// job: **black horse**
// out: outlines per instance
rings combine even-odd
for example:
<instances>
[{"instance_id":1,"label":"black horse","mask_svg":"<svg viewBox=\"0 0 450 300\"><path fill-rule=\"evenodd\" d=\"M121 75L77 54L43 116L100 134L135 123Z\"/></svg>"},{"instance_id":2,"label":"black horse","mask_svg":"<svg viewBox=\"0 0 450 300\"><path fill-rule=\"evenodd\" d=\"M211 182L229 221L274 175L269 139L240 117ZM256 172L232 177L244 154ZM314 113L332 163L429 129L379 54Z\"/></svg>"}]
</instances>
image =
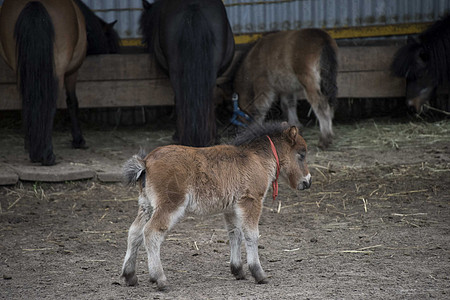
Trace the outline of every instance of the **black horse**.
<instances>
[{"instance_id":1,"label":"black horse","mask_svg":"<svg viewBox=\"0 0 450 300\"><path fill-rule=\"evenodd\" d=\"M232 60L234 53L234 39L222 0L158 0L151 4L143 0L144 11L140 20L140 28L143 35L143 41L147 46L150 53L154 54L157 61L169 76L174 93L177 117L177 129L180 144L192 146L209 146L215 142L216 131L215 110L213 99L213 90L218 76L223 73Z\"/></svg>"},{"instance_id":2,"label":"black horse","mask_svg":"<svg viewBox=\"0 0 450 300\"><path fill-rule=\"evenodd\" d=\"M450 14L434 23L416 38L408 38L408 43L397 51L391 65L391 71L394 76L406 78L406 97L408 106L413 108L418 113L420 113L424 104L435 95L437 87L442 84L449 82L450 78Z\"/></svg>"},{"instance_id":3,"label":"black horse","mask_svg":"<svg viewBox=\"0 0 450 300\"><path fill-rule=\"evenodd\" d=\"M119 40L120 40L118 33L112 28L116 24L117 20L110 23L106 22L96 15L94 13L89 7L80 0L73 0L77 4L84 16L86 25L87 41L88 45L86 55L105 54L114 54L119 52L120 44Z\"/></svg>"}]
</instances>

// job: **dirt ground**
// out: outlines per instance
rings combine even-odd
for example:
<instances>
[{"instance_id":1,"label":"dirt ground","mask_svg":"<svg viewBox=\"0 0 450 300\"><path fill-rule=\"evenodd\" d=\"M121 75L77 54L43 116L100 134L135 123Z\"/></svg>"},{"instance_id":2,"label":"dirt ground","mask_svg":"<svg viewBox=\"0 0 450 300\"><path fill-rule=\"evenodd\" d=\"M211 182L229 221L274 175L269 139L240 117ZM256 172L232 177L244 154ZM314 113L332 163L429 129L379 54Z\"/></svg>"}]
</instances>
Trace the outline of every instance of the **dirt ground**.
<instances>
[{"instance_id":1,"label":"dirt ground","mask_svg":"<svg viewBox=\"0 0 450 300\"><path fill-rule=\"evenodd\" d=\"M419 121L398 121L377 119L335 125L336 141L328 151L317 150L318 126L307 127L303 135L310 146L308 161L313 178L311 189L297 193L282 184L280 188L280 205L267 198L260 224L260 260L271 281L265 285L256 285L245 268L248 280L236 281L229 271L229 246L222 216L188 216L171 231L162 247L162 261L170 285L168 291L160 292L149 282L145 251L141 249L138 261L139 286L127 287L119 276L126 249L127 231L137 213L137 190L118 183L105 184L95 180L60 183L21 182L14 186L0 186L0 299L309 299L450 299L450 120L442 120L430 123ZM119 129L108 131L89 129L84 132L90 148L84 151L69 149L69 132L56 132L54 136L57 158L76 164L108 164L119 166L141 146L150 148L171 142L171 130ZM1 129L0 160L6 164L13 151L24 160L22 137L16 129Z\"/></svg>"}]
</instances>

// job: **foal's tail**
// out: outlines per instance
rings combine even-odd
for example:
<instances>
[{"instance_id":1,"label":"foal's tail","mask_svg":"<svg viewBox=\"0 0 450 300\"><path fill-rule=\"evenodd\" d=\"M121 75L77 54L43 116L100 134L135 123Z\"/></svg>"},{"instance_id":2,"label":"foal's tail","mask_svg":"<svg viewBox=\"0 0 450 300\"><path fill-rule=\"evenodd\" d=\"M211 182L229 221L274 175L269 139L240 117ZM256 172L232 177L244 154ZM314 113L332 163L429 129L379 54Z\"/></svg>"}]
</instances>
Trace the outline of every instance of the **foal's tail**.
<instances>
[{"instance_id":1,"label":"foal's tail","mask_svg":"<svg viewBox=\"0 0 450 300\"><path fill-rule=\"evenodd\" d=\"M338 68L337 53L336 51L337 47L334 41L330 36L328 41L327 40L322 50L320 61L320 75L321 79L320 84L321 93L327 98L330 106L335 109L337 105L337 93L338 89L337 84L337 72Z\"/></svg>"},{"instance_id":2,"label":"foal's tail","mask_svg":"<svg viewBox=\"0 0 450 300\"><path fill-rule=\"evenodd\" d=\"M178 33L178 45L179 59L181 64L172 80L174 84L176 106L178 125L178 131L181 144L192 146L208 146L214 143L216 131L216 126L214 106L212 95L216 79L216 69L213 62L214 36L211 27L203 13L200 10L199 5L190 5L184 17L184 22Z\"/></svg>"},{"instance_id":3,"label":"foal's tail","mask_svg":"<svg viewBox=\"0 0 450 300\"><path fill-rule=\"evenodd\" d=\"M28 2L20 14L15 25L14 32L14 36L16 40L18 85L22 99L22 106L25 132L26 136L25 141L26 146L29 146L30 155L30 159L35 162L41 162L45 165L49 165L54 164L55 159L52 149L51 130L52 132L54 114L56 109L56 101L58 93L58 83L54 69L54 51L53 46L55 34L53 25L49 15L42 3L35 1Z\"/></svg>"},{"instance_id":4,"label":"foal's tail","mask_svg":"<svg viewBox=\"0 0 450 300\"><path fill-rule=\"evenodd\" d=\"M146 155L144 151L141 148L141 151L126 162L123 167L123 172L125 183L128 185L133 186L141 179L145 181L145 163L144 159Z\"/></svg>"}]
</instances>

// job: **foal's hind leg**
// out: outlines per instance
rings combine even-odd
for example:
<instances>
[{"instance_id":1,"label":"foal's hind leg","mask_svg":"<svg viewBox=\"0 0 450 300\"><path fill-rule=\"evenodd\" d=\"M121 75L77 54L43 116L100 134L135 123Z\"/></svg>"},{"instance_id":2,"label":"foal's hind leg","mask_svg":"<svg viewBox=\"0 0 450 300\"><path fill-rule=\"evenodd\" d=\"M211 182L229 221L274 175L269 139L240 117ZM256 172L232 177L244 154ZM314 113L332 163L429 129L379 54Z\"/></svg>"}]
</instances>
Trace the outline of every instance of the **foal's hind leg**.
<instances>
[{"instance_id":1,"label":"foal's hind leg","mask_svg":"<svg viewBox=\"0 0 450 300\"><path fill-rule=\"evenodd\" d=\"M244 108L245 110L249 112L251 116L257 123L261 124L263 123L268 112L272 104L275 100L277 96L275 92L268 89L260 90L262 89L255 89L255 97L250 104L248 109Z\"/></svg>"},{"instance_id":2,"label":"foal's hind leg","mask_svg":"<svg viewBox=\"0 0 450 300\"><path fill-rule=\"evenodd\" d=\"M71 122L71 129L73 140L71 145L75 148L80 148L84 149L87 148L86 143L82 135L81 129L78 118L78 100L76 94L76 88L77 72L65 76L64 81L66 89L66 99L67 107L69 114Z\"/></svg>"},{"instance_id":3,"label":"foal's hind leg","mask_svg":"<svg viewBox=\"0 0 450 300\"><path fill-rule=\"evenodd\" d=\"M226 227L228 232L230 243L230 248L231 252L230 257L230 266L231 272L237 280L245 279L245 275L243 270L243 266L241 256L241 246L243 234L242 235L241 225L239 224L239 220L235 212L225 213Z\"/></svg>"},{"instance_id":4,"label":"foal's hind leg","mask_svg":"<svg viewBox=\"0 0 450 300\"><path fill-rule=\"evenodd\" d=\"M258 224L261 213L262 205L262 199L258 199L251 197L244 197L239 201L237 215L240 215L242 219L242 230L244 235L247 255L247 262L251 273L255 280L259 284L263 284L268 282L267 277L261 266L258 253L258 243L259 233Z\"/></svg>"},{"instance_id":5,"label":"foal's hind leg","mask_svg":"<svg viewBox=\"0 0 450 300\"><path fill-rule=\"evenodd\" d=\"M138 215L129 230L128 237L127 251L125 257L122 269L122 273L121 276L125 278L126 284L132 286L136 285L138 281L136 274L136 260L139 248L142 243L143 239L143 229L146 223L150 216L151 212L147 212L140 206L138 213Z\"/></svg>"},{"instance_id":6,"label":"foal's hind leg","mask_svg":"<svg viewBox=\"0 0 450 300\"><path fill-rule=\"evenodd\" d=\"M319 88L307 87L306 92L307 98L315 114L319 121L320 131L321 133L318 146L322 149L326 149L331 143L334 135L332 129L332 120L334 112L328 103L328 99L321 94Z\"/></svg>"},{"instance_id":7,"label":"foal's hind leg","mask_svg":"<svg viewBox=\"0 0 450 300\"><path fill-rule=\"evenodd\" d=\"M293 125L300 129L302 128L302 124L300 122L298 118L297 111L297 100L295 96L297 96L294 94L284 94L280 96L280 102L283 113L287 118L290 125Z\"/></svg>"},{"instance_id":8,"label":"foal's hind leg","mask_svg":"<svg viewBox=\"0 0 450 300\"><path fill-rule=\"evenodd\" d=\"M185 205L182 204L176 208L169 207L162 205L155 209L149 222L146 223L144 227L144 242L148 257L148 263L150 279L151 282L156 282L159 290L165 290L167 286L167 280L163 270L160 258L160 248L161 244L164 240L167 233L183 215L185 210ZM166 203L169 205L174 205L170 200Z\"/></svg>"}]
</instances>

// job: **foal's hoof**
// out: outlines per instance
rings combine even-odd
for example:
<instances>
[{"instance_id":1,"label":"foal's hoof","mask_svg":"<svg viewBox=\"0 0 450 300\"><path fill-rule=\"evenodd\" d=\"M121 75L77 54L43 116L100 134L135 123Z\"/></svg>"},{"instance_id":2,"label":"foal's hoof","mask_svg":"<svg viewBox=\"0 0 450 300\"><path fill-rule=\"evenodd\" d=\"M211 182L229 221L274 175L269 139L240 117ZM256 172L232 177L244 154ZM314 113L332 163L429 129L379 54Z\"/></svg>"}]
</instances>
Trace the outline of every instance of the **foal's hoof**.
<instances>
[{"instance_id":1,"label":"foal's hoof","mask_svg":"<svg viewBox=\"0 0 450 300\"><path fill-rule=\"evenodd\" d=\"M122 277L124 277L126 285L130 286L134 286L138 284L138 280L137 276L133 274L134 275L122 275Z\"/></svg>"},{"instance_id":2,"label":"foal's hoof","mask_svg":"<svg viewBox=\"0 0 450 300\"><path fill-rule=\"evenodd\" d=\"M238 267L231 266L231 273L235 276L236 280L245 280L245 274L243 270L242 265L240 266L236 266Z\"/></svg>"},{"instance_id":3,"label":"foal's hoof","mask_svg":"<svg viewBox=\"0 0 450 300\"><path fill-rule=\"evenodd\" d=\"M258 284L266 284L270 281L266 278L268 277L263 278L258 280L256 280L257 285Z\"/></svg>"},{"instance_id":4,"label":"foal's hoof","mask_svg":"<svg viewBox=\"0 0 450 300\"><path fill-rule=\"evenodd\" d=\"M322 150L326 150L332 143L332 139L326 139L320 138L319 140L318 147Z\"/></svg>"},{"instance_id":5,"label":"foal's hoof","mask_svg":"<svg viewBox=\"0 0 450 300\"><path fill-rule=\"evenodd\" d=\"M157 289L160 291L167 291L168 287L167 281L165 280L159 280L161 281L157 281Z\"/></svg>"}]
</instances>

